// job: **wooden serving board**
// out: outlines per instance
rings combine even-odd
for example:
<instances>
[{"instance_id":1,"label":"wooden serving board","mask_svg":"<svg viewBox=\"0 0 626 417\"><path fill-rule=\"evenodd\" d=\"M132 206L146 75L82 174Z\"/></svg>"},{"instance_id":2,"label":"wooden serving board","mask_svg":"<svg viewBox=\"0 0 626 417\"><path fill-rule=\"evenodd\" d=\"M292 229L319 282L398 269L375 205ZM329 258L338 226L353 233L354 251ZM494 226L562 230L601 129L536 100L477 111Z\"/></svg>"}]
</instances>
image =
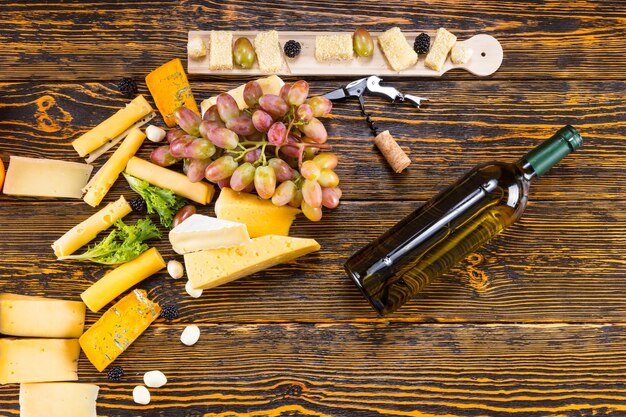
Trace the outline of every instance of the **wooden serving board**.
<instances>
[{"instance_id":1,"label":"wooden serving board","mask_svg":"<svg viewBox=\"0 0 626 417\"><path fill-rule=\"evenodd\" d=\"M301 43L302 49L300 55L292 59L287 57L283 53L283 66L278 75L311 76L338 75L338 76L385 75L408 77L439 77L448 71L454 69L463 69L477 76L487 76L493 74L501 65L503 58L503 50L498 40L489 35L483 34L476 35L466 40L456 42L472 48L474 52L472 57L468 63L460 65L453 64L448 56L442 70L438 72L425 67L424 62L426 54L420 54L417 64L411 68L398 72L392 70L378 45L377 38L382 32L370 32L375 44L373 56L367 58L357 57L348 61L340 61L318 62L315 57L315 37L319 35L328 35L339 34L343 32L310 32L278 32L281 48L288 40L293 39ZM207 55L201 59L194 59L188 58L188 73L193 74L232 75L268 75L260 71L256 60L252 68L244 69L235 67L229 70L210 70L208 54L210 31L189 31L188 37L202 37L207 47ZM233 41L240 37L247 37L252 43L258 31L235 31L233 35ZM421 32L403 32L409 44L413 45L414 40ZM434 38L434 32L427 32L431 37L431 45Z\"/></svg>"}]
</instances>

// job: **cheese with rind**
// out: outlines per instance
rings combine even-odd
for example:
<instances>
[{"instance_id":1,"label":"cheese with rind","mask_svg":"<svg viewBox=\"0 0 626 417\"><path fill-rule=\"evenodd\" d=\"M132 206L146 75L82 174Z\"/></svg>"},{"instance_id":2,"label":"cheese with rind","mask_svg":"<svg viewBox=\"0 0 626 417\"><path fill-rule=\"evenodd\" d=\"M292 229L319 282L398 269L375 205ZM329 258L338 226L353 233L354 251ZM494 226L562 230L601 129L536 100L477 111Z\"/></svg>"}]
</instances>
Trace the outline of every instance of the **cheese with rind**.
<instances>
[{"instance_id":1,"label":"cheese with rind","mask_svg":"<svg viewBox=\"0 0 626 417\"><path fill-rule=\"evenodd\" d=\"M186 272L192 287L199 289L206 289L215 287L279 264L287 262L309 253L320 249L320 245L313 239L307 239L284 236L268 235L252 239L250 242L238 246L226 248L205 250L197 252L186 254L185 259Z\"/></svg>"},{"instance_id":2,"label":"cheese with rind","mask_svg":"<svg viewBox=\"0 0 626 417\"><path fill-rule=\"evenodd\" d=\"M78 379L77 372L78 361L80 350L78 339L42 339L26 338L22 339L0 338L0 384L30 382L73 381Z\"/></svg>"},{"instance_id":3,"label":"cheese with rind","mask_svg":"<svg viewBox=\"0 0 626 417\"><path fill-rule=\"evenodd\" d=\"M99 390L99 386L93 384L77 383L22 383L20 387L19 401L20 407L20 417L97 417L96 402Z\"/></svg>"},{"instance_id":4,"label":"cheese with rind","mask_svg":"<svg viewBox=\"0 0 626 417\"><path fill-rule=\"evenodd\" d=\"M84 302L6 293L0 293L0 333L5 335L29 337L70 338L78 338L83 332L85 317L85 306Z\"/></svg>"},{"instance_id":5,"label":"cheese with rind","mask_svg":"<svg viewBox=\"0 0 626 417\"><path fill-rule=\"evenodd\" d=\"M91 241L101 232L107 229L117 220L122 218L133 210L122 195L118 200L109 204L96 213L68 231L61 237L52 244L55 255L59 258L70 255L83 246Z\"/></svg>"},{"instance_id":6,"label":"cheese with rind","mask_svg":"<svg viewBox=\"0 0 626 417\"><path fill-rule=\"evenodd\" d=\"M248 242L250 238L245 224L223 220L198 214L194 214L185 220L169 232L169 239L175 252L179 254L184 254L206 249L210 249L235 246Z\"/></svg>"}]
</instances>

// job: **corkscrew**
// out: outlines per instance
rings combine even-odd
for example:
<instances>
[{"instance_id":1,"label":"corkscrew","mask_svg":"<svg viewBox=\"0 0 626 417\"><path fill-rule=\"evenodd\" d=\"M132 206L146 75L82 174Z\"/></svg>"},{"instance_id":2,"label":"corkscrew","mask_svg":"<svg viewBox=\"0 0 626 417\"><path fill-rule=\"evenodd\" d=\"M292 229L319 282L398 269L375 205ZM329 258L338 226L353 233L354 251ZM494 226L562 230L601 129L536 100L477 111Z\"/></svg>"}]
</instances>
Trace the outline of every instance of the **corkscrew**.
<instances>
[{"instance_id":1,"label":"corkscrew","mask_svg":"<svg viewBox=\"0 0 626 417\"><path fill-rule=\"evenodd\" d=\"M366 91L376 95L386 97L393 102L399 101L400 102L408 101L412 103L419 109L422 101L426 101L429 99L408 94L404 94L395 88L390 86L381 86L382 79L376 75L356 80L343 87L323 95L332 101L343 99L349 97L356 97L358 98L362 114L375 137L379 134L377 124L372 118L371 114L365 110L364 95Z\"/></svg>"}]
</instances>

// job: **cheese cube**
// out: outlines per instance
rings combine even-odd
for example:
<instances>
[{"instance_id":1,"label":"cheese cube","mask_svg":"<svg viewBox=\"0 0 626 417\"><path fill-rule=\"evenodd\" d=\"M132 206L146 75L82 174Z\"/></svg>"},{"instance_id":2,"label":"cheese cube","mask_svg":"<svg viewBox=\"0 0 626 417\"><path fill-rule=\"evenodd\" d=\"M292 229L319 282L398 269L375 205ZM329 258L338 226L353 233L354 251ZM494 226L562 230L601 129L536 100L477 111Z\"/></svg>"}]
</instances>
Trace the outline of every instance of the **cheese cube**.
<instances>
[{"instance_id":1,"label":"cheese cube","mask_svg":"<svg viewBox=\"0 0 626 417\"><path fill-rule=\"evenodd\" d=\"M279 41L278 32L274 30L271 30L266 32L260 32L255 36L254 45L260 71L263 73L276 73L281 71L283 64L283 59Z\"/></svg>"},{"instance_id":2,"label":"cheese cube","mask_svg":"<svg viewBox=\"0 0 626 417\"><path fill-rule=\"evenodd\" d=\"M20 417L97 417L96 402L99 390L98 385L79 383L22 383L20 387L19 401L20 407Z\"/></svg>"},{"instance_id":3,"label":"cheese cube","mask_svg":"<svg viewBox=\"0 0 626 417\"><path fill-rule=\"evenodd\" d=\"M248 242L250 238L245 224L224 220L198 214L194 214L180 224L169 232L169 239L175 252L179 254L184 254L206 249L211 249L235 246Z\"/></svg>"},{"instance_id":4,"label":"cheese cube","mask_svg":"<svg viewBox=\"0 0 626 417\"><path fill-rule=\"evenodd\" d=\"M473 54L473 49L464 45L456 43L452 49L450 54L451 60L453 64L461 65L467 63L471 58Z\"/></svg>"},{"instance_id":5,"label":"cheese cube","mask_svg":"<svg viewBox=\"0 0 626 417\"><path fill-rule=\"evenodd\" d=\"M329 35L317 35L315 39L315 59L321 62L336 60L348 60L353 59L354 55L352 35L348 33L343 34Z\"/></svg>"},{"instance_id":6,"label":"cheese cube","mask_svg":"<svg viewBox=\"0 0 626 417\"><path fill-rule=\"evenodd\" d=\"M187 47L188 55L191 59L198 59L203 58L206 54L206 47L204 42L202 38L198 37L190 37L188 41Z\"/></svg>"},{"instance_id":7,"label":"cheese cube","mask_svg":"<svg viewBox=\"0 0 626 417\"><path fill-rule=\"evenodd\" d=\"M212 288L282 263L288 262L306 254L319 250L320 246L315 240L272 235L255 238L245 244L235 247L207 250L186 254L185 259L186 270L189 280L194 288L203 289Z\"/></svg>"},{"instance_id":8,"label":"cheese cube","mask_svg":"<svg viewBox=\"0 0 626 417\"><path fill-rule=\"evenodd\" d=\"M71 301L49 298L3 293L0 296L0 333L13 336L61 338L77 338L82 334L85 320L85 304L79 301Z\"/></svg>"},{"instance_id":9,"label":"cheese cube","mask_svg":"<svg viewBox=\"0 0 626 417\"><path fill-rule=\"evenodd\" d=\"M242 223L246 225L251 238L270 234L287 236L291 225L296 215L301 211L290 206L276 206L269 200L263 200L252 194L237 192L229 188L223 188L215 205L216 218Z\"/></svg>"},{"instance_id":10,"label":"cheese cube","mask_svg":"<svg viewBox=\"0 0 626 417\"><path fill-rule=\"evenodd\" d=\"M77 372L78 361L80 350L78 339L21 339L1 338L0 343L0 384L28 382L73 381L78 379Z\"/></svg>"},{"instance_id":11,"label":"cheese cube","mask_svg":"<svg viewBox=\"0 0 626 417\"><path fill-rule=\"evenodd\" d=\"M209 70L233 69L233 53L232 48L233 36L231 31L210 31L209 64Z\"/></svg>"},{"instance_id":12,"label":"cheese cube","mask_svg":"<svg viewBox=\"0 0 626 417\"><path fill-rule=\"evenodd\" d=\"M439 28L436 33L435 39L425 60L425 66L436 71L440 71L442 69L448 54L456 42L457 37L445 29L443 28Z\"/></svg>"},{"instance_id":13,"label":"cheese cube","mask_svg":"<svg viewBox=\"0 0 626 417\"><path fill-rule=\"evenodd\" d=\"M394 71L400 71L416 64L418 58L417 54L409 44L399 27L393 27L382 34L378 37L378 41L384 54Z\"/></svg>"}]
</instances>

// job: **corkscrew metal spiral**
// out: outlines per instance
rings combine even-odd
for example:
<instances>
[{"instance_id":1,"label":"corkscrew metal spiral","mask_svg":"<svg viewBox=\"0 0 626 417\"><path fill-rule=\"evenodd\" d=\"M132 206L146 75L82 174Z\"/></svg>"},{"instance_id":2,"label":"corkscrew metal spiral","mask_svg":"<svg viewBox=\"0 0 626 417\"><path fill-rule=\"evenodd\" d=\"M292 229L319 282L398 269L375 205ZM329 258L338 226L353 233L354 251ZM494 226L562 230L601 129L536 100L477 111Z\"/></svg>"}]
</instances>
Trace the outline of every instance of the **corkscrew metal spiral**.
<instances>
[{"instance_id":1,"label":"corkscrew metal spiral","mask_svg":"<svg viewBox=\"0 0 626 417\"><path fill-rule=\"evenodd\" d=\"M362 96L359 96L359 101L362 115L365 116L366 121L374 137L378 136L379 132L379 130L377 126L377 122L375 122L372 118L371 113L370 113L365 110L364 101Z\"/></svg>"}]
</instances>

